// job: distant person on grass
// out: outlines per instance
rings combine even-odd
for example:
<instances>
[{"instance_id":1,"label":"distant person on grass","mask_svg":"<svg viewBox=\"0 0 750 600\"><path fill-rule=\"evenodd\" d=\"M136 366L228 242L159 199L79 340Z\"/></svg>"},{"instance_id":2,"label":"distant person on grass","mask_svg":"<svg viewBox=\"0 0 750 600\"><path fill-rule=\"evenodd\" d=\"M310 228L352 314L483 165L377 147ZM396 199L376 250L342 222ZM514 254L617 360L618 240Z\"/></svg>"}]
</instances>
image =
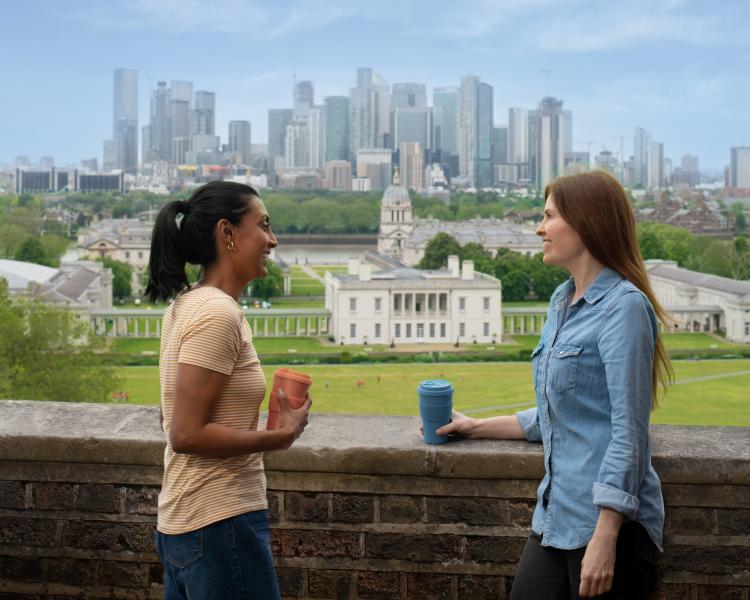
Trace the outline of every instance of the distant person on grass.
<instances>
[{"instance_id":1,"label":"distant person on grass","mask_svg":"<svg viewBox=\"0 0 750 600\"><path fill-rule=\"evenodd\" d=\"M622 186L606 172L593 172L559 178L546 187L544 219L536 231L543 240L544 263L565 268L573 276L553 293L547 318L538 346L531 353L537 406L514 415L475 420L454 412L453 421L437 431L442 435L451 433L473 438L520 439L543 443L546 474L538 489L532 527L514 579L510 600L549 600L587 598L645 599L654 584L656 554L661 550L664 510L660 481L651 464L649 420L660 382L665 388L673 374L656 322L667 319L651 288L637 244L633 212Z\"/></svg>"},{"instance_id":2,"label":"distant person on grass","mask_svg":"<svg viewBox=\"0 0 750 600\"><path fill-rule=\"evenodd\" d=\"M157 549L164 568L164 599L280 598L271 555L263 452L289 448L306 427L311 399L298 410L290 410L282 390L280 394L280 429L257 431L259 411L267 386L252 340L252 334L237 300L249 281L266 275L270 251L277 246L266 208L253 187L227 182L211 182L196 190L188 200L170 202L159 211L153 233L146 293L152 301L175 298L164 315L160 353L161 412L168 441L165 451L163 483L158 503ZM202 265L200 282L189 287L185 271L186 263Z\"/></svg>"}]
</instances>

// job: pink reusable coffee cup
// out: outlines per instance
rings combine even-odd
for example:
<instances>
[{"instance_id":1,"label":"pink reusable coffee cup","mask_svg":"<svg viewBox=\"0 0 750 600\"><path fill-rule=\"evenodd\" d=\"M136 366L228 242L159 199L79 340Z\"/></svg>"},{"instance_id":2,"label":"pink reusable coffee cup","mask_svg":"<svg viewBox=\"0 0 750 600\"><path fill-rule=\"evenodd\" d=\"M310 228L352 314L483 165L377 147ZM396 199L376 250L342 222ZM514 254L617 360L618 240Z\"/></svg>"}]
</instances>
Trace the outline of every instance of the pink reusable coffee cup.
<instances>
[{"instance_id":1,"label":"pink reusable coffee cup","mask_svg":"<svg viewBox=\"0 0 750 600\"><path fill-rule=\"evenodd\" d=\"M278 429L279 425L279 406L277 393L279 389L283 389L286 394L290 409L298 409L305 403L307 394L312 381L310 375L284 368L280 368L275 371L269 401L269 409L266 430Z\"/></svg>"}]
</instances>

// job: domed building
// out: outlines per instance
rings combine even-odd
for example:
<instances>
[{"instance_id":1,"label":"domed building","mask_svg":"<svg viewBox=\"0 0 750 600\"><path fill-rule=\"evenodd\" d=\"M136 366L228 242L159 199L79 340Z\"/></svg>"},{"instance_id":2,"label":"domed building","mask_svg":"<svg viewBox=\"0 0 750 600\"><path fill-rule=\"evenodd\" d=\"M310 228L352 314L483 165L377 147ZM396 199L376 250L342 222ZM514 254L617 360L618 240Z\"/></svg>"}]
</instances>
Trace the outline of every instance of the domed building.
<instances>
[{"instance_id":1,"label":"domed building","mask_svg":"<svg viewBox=\"0 0 750 600\"><path fill-rule=\"evenodd\" d=\"M492 218L475 218L465 221L443 221L432 218L414 218L409 194L407 188L401 184L396 169L393 183L387 188L382 199L377 252L384 256L396 258L405 265L412 266L419 263L430 240L441 232L449 234L462 245L472 242L481 244L493 257L501 247L524 254L535 254L542 251L542 242L533 229L504 219Z\"/></svg>"},{"instance_id":2,"label":"domed building","mask_svg":"<svg viewBox=\"0 0 750 600\"><path fill-rule=\"evenodd\" d=\"M377 251L382 255L395 257L402 259L406 243L413 231L413 219L411 201L407 188L401 185L398 170L394 174L393 183L386 188L381 204L381 212Z\"/></svg>"}]
</instances>

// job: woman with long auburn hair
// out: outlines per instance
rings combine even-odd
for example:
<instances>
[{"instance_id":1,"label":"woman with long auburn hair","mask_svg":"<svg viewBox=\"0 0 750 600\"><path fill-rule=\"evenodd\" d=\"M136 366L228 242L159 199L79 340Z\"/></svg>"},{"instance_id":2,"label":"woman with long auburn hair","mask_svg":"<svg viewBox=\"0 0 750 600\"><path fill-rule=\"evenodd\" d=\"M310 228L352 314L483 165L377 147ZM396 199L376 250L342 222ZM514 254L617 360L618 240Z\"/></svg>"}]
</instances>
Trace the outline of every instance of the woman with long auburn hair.
<instances>
[{"instance_id":1,"label":"woman with long auburn hair","mask_svg":"<svg viewBox=\"0 0 750 600\"><path fill-rule=\"evenodd\" d=\"M655 583L655 556L661 548L664 512L660 481L651 464L649 418L656 403L658 387L666 388L673 375L657 324L669 318L653 294L637 243L633 210L621 185L608 173L597 171L558 178L546 187L544 217L536 232L543 240L544 263L567 269L572 276L552 294L546 323L531 359L537 406L513 415L474 420L456 412L452 422L437 431L441 435L452 433L472 438L521 439L543 443L545 475L538 489L532 527L514 579L510 600L538 600L590 598L645 599Z\"/></svg>"}]
</instances>

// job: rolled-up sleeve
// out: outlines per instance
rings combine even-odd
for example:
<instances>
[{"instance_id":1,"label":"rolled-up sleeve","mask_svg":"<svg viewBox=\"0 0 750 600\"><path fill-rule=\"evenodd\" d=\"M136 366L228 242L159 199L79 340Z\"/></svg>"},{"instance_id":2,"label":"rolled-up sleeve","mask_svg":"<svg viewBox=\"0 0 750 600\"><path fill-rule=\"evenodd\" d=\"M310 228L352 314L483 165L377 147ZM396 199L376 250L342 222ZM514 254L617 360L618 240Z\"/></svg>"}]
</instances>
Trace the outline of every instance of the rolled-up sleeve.
<instances>
[{"instance_id":1,"label":"rolled-up sleeve","mask_svg":"<svg viewBox=\"0 0 750 600\"><path fill-rule=\"evenodd\" d=\"M609 310L597 339L600 354L604 365L608 392L611 408L611 437L592 490L592 497L594 505L613 509L632 519L636 518L639 507L638 493L645 474L649 431L649 421L652 399L652 368L654 356L654 345L655 319L646 299L638 292L629 292L617 299Z\"/></svg>"},{"instance_id":2,"label":"rolled-up sleeve","mask_svg":"<svg viewBox=\"0 0 750 600\"><path fill-rule=\"evenodd\" d=\"M520 426L526 437L527 441L537 443L542 441L541 431L539 424L537 407L533 407L522 411L517 412L516 415Z\"/></svg>"}]
</instances>

